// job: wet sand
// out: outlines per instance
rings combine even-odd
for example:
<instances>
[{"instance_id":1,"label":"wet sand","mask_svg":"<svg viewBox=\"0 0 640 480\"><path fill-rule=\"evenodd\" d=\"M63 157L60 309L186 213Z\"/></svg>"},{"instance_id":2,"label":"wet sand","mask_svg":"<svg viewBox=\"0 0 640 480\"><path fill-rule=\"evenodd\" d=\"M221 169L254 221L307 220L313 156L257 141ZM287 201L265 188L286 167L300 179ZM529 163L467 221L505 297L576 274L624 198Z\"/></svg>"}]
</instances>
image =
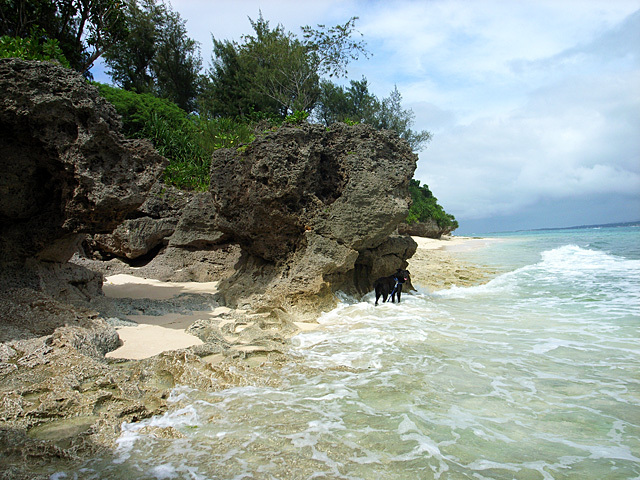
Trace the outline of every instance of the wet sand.
<instances>
[{"instance_id":1,"label":"wet sand","mask_svg":"<svg viewBox=\"0 0 640 480\"><path fill-rule=\"evenodd\" d=\"M417 237L413 237L418 244L418 248L413 257L408 260L408 269L411 274L412 283L415 288L432 291L448 288L454 285L459 286L468 286L480 283L495 273L486 267L468 264L456 257L456 253L484 247L494 239L470 237L444 237L440 240Z\"/></svg>"}]
</instances>

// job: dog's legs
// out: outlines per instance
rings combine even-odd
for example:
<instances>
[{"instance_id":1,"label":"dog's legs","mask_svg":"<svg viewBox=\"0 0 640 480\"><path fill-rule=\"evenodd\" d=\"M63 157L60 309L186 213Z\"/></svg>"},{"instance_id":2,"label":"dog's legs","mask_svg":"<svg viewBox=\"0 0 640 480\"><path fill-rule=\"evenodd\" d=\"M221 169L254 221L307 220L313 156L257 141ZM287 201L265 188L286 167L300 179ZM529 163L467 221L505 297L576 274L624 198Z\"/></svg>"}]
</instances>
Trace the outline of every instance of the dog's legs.
<instances>
[{"instance_id":1,"label":"dog's legs","mask_svg":"<svg viewBox=\"0 0 640 480\"><path fill-rule=\"evenodd\" d=\"M397 294L397 300L399 304L400 302L401 293L402 289L402 285L398 285Z\"/></svg>"}]
</instances>

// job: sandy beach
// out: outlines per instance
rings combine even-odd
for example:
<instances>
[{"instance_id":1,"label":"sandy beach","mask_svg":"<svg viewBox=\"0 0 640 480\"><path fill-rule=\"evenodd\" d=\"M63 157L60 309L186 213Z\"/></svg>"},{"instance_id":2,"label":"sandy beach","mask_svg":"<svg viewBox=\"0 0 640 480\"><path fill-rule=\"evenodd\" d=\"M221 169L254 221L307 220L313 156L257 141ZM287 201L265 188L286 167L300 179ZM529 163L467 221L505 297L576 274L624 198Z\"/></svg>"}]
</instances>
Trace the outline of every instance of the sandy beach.
<instances>
[{"instance_id":1,"label":"sandy beach","mask_svg":"<svg viewBox=\"0 0 640 480\"><path fill-rule=\"evenodd\" d=\"M137 323L135 326L124 326L116 327L123 346L107 354L107 358L134 359L145 359L166 351L175 350L202 344L200 339L186 332L187 328L197 320L215 317L230 311L228 307L220 307L207 311L194 311L187 314L173 313L162 315L128 315L127 319ZM476 283L488 275L485 269L463 264L455 259L455 252L481 247L487 244L488 239L464 237L447 237L440 239L413 237L418 245L416 253L409 261L408 269L411 273L414 287L432 291L454 285L467 285ZM216 294L219 282L164 282L153 279L147 279L125 274L118 274L105 278L103 290L106 297L117 299L129 298L136 299L168 300L185 293L202 294ZM301 331L315 328L316 324L304 323L295 323Z\"/></svg>"},{"instance_id":2,"label":"sandy beach","mask_svg":"<svg viewBox=\"0 0 640 480\"><path fill-rule=\"evenodd\" d=\"M210 311L195 311L189 314L170 313L163 315L128 315L128 319L138 323L138 325L117 327L118 334L123 344L120 348L105 355L109 358L141 359L150 357L168 350L174 350L202 344L201 340L185 331L191 324L200 319L216 316L229 310L225 307L220 307ZM213 294L217 292L217 282L163 282L153 279L147 279L125 274L118 274L106 278L102 289L107 298L121 298L161 300L173 298L184 293L200 293Z\"/></svg>"},{"instance_id":3,"label":"sandy beach","mask_svg":"<svg viewBox=\"0 0 640 480\"><path fill-rule=\"evenodd\" d=\"M441 250L458 251L481 248L494 239L475 237L444 236L440 239L436 239L414 236L413 239L418 245L418 250ZM410 262L413 259L409 259Z\"/></svg>"}]
</instances>

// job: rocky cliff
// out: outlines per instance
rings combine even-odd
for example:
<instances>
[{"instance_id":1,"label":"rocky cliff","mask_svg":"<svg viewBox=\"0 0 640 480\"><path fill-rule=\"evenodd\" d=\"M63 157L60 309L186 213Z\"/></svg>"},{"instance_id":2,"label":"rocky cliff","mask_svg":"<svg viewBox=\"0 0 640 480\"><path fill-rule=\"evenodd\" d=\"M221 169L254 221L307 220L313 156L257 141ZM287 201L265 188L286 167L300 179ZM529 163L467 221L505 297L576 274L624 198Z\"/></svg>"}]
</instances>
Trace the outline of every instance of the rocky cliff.
<instances>
[{"instance_id":1,"label":"rocky cliff","mask_svg":"<svg viewBox=\"0 0 640 480\"><path fill-rule=\"evenodd\" d=\"M439 239L444 235L448 235L454 230L450 227L440 227L434 218L428 219L428 221L411 223L412 224L402 223L398 225L398 233L401 235L406 235L423 237L428 238Z\"/></svg>"},{"instance_id":2,"label":"rocky cliff","mask_svg":"<svg viewBox=\"0 0 640 480\"><path fill-rule=\"evenodd\" d=\"M215 152L212 160L210 193L193 194L157 184L143 205L110 234L93 235L89 248L95 257L109 260L113 257L138 267L136 273L166 280L222 280L220 303L252 311L276 308L292 313L313 315L336 304L334 293L339 290L360 296L370 290L375 279L405 267L416 247L411 237L393 235L406 216L409 201L408 182L414 171L417 159L406 143L391 132L380 132L366 125L351 126L337 124L328 129L317 125L286 126L262 136L249 145ZM127 270L120 262L112 261L107 264L112 273Z\"/></svg>"},{"instance_id":3,"label":"rocky cliff","mask_svg":"<svg viewBox=\"0 0 640 480\"><path fill-rule=\"evenodd\" d=\"M102 276L87 269L67 263L85 232L108 232L143 203L149 190L163 170L165 161L148 142L127 140L119 133L119 120L114 109L80 75L50 63L0 59L0 238L0 458L0 478L39 478L30 469L53 458L70 458L85 447L88 428L97 433L107 417L116 425L118 413L96 415L101 396L115 394L125 418L132 418L127 411L144 397L141 390L118 389L113 370L105 364L104 354L121 344L116 331L97 312L79 305L101 295ZM48 431L53 441L43 441L38 431ZM95 381L104 387L80 387Z\"/></svg>"},{"instance_id":4,"label":"rocky cliff","mask_svg":"<svg viewBox=\"0 0 640 480\"><path fill-rule=\"evenodd\" d=\"M408 184L416 167L417 157L406 143L390 131L378 131L367 125L336 124L328 128L318 125L286 126L258 139L246 147L220 150L214 153L211 171L211 193L218 217L218 228L239 244L244 253L237 272L222 285L226 303L233 305L269 305L291 310L315 310L335 305L333 293L338 290L359 295L371 289L374 279L404 267L417 246L409 237L391 237L393 233L406 216L409 204Z\"/></svg>"},{"instance_id":5,"label":"rocky cliff","mask_svg":"<svg viewBox=\"0 0 640 480\"><path fill-rule=\"evenodd\" d=\"M25 260L33 258L52 261L66 261L72 255L79 232L109 232L131 211L141 205L164 166L164 160L146 140L127 140L119 133L120 123L114 108L98 95L98 91L73 72L46 62L29 62L13 59L0 59L0 168L3 172L0 178L0 267L21 266Z\"/></svg>"},{"instance_id":6,"label":"rocky cliff","mask_svg":"<svg viewBox=\"0 0 640 480\"><path fill-rule=\"evenodd\" d=\"M0 168L3 173L0 179L0 285L6 301L0 310L3 325L14 322L16 338L28 337L31 325L40 335L51 333L56 326L67 323L66 314L57 319L51 314L51 323L39 322L43 313L23 308L20 315L9 314L11 299L25 297L15 289L32 289L57 301L85 300L101 293L102 277L86 269L67 263L85 232L109 232L143 203L149 190L162 172L166 162L147 141L125 139L120 131L120 122L114 108L98 95L98 91L76 73L48 62L30 62L13 59L0 59ZM35 316L31 321L24 318L28 310Z\"/></svg>"}]
</instances>

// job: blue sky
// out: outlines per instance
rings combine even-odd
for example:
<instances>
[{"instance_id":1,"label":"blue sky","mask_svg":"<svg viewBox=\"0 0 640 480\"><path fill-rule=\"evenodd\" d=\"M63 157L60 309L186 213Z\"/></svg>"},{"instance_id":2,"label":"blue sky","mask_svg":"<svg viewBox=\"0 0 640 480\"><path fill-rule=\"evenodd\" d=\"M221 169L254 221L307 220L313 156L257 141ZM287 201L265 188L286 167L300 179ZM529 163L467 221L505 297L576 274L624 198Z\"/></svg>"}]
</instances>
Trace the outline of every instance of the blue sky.
<instances>
[{"instance_id":1,"label":"blue sky","mask_svg":"<svg viewBox=\"0 0 640 480\"><path fill-rule=\"evenodd\" d=\"M429 186L446 210L456 216L461 226L457 234L640 220L640 0L436 0L410 1L302 0L292 1L228 0L172 0L173 7L186 21L190 36L200 42L205 67L210 63L212 37L238 40L251 29L247 16L256 19L260 9L267 20L297 34L301 25L336 25L358 15L357 27L373 56L349 65L350 79L368 78L371 90L382 99L397 85L406 106L416 113L414 128L433 132L433 140L421 153L415 177Z\"/></svg>"}]
</instances>

